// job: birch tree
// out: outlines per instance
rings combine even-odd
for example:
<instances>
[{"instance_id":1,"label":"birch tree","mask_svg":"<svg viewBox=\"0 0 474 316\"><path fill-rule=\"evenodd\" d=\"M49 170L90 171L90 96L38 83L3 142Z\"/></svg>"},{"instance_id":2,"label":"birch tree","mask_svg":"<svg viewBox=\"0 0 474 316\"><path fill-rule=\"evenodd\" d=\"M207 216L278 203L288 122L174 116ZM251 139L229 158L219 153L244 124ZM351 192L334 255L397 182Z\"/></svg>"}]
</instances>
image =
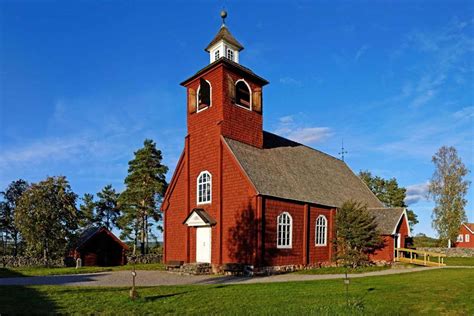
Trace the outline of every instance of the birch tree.
<instances>
[{"instance_id":1,"label":"birch tree","mask_svg":"<svg viewBox=\"0 0 474 316\"><path fill-rule=\"evenodd\" d=\"M465 178L469 172L459 156L456 149L453 147L442 146L432 158L435 168L433 175L429 184L429 196L434 200L435 204L432 216L433 220L432 225L437 231L441 240L445 242L455 241L462 223L467 220L465 209L467 202L465 197L470 184Z\"/></svg>"}]
</instances>

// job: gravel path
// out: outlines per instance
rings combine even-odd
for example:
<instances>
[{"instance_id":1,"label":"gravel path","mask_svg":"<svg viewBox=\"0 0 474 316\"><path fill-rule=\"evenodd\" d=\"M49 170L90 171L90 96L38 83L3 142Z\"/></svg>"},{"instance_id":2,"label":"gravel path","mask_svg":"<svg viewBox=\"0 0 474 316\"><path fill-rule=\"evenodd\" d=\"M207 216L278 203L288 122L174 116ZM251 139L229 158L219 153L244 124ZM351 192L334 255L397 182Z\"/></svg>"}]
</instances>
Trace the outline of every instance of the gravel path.
<instances>
[{"instance_id":1,"label":"gravel path","mask_svg":"<svg viewBox=\"0 0 474 316\"><path fill-rule=\"evenodd\" d=\"M200 284L240 284L259 283L318 280L339 279L343 278L344 274L319 275L285 274L262 277L245 277L223 276L195 276L183 275L162 271L137 271L137 275L136 282L137 286L179 285ZM53 276L26 277L4 278L0 278L0 285L63 285L86 286L131 286L131 275L130 271L117 271L115 272ZM418 268L393 269L357 274L349 274L349 278L356 278L385 275L400 274L436 269L440 269L436 267L416 267Z\"/></svg>"}]
</instances>

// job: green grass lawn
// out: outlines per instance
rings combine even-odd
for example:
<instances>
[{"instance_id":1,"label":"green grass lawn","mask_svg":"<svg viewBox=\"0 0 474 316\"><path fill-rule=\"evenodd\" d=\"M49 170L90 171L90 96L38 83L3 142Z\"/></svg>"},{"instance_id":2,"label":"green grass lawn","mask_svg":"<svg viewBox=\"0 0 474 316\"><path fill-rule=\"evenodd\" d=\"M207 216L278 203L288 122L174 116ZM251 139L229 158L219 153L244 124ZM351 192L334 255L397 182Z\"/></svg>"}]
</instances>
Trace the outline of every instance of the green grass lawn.
<instances>
[{"instance_id":1,"label":"green grass lawn","mask_svg":"<svg viewBox=\"0 0 474 316\"><path fill-rule=\"evenodd\" d=\"M32 267L24 268L0 268L0 278L11 277L21 277L36 276L57 275L74 274L89 273L93 273L113 271L128 270L132 270L132 265L123 265L125 266L105 267L82 267L78 269L74 267L70 268L69 267L59 268ZM161 264L137 264L135 266L137 270L163 270L165 265Z\"/></svg>"},{"instance_id":2,"label":"green grass lawn","mask_svg":"<svg viewBox=\"0 0 474 316\"><path fill-rule=\"evenodd\" d=\"M447 266L474 266L474 257L449 257L444 259Z\"/></svg>"},{"instance_id":3,"label":"green grass lawn","mask_svg":"<svg viewBox=\"0 0 474 316\"><path fill-rule=\"evenodd\" d=\"M346 272L349 274L355 274L369 272L379 271L386 270L392 268L389 266L368 266L366 267L351 268L339 267L326 267L303 270L300 270L293 273L298 274L318 274L316 275L325 274L343 274Z\"/></svg>"},{"instance_id":4,"label":"green grass lawn","mask_svg":"<svg viewBox=\"0 0 474 316\"><path fill-rule=\"evenodd\" d=\"M158 314L195 315L210 314L223 315L281 315L338 314L353 315L357 314L372 315L417 315L421 314L474 315L474 301L472 297L474 290L474 269L438 269L406 274L352 279L349 288L349 307L347 307L345 290L342 280L334 280L238 285L207 285L169 286L138 288L140 298L136 301L129 301L127 288L79 287L62 286L0 287L0 314L34 313L89 314L95 313L114 314L143 314L154 313Z\"/></svg>"}]
</instances>

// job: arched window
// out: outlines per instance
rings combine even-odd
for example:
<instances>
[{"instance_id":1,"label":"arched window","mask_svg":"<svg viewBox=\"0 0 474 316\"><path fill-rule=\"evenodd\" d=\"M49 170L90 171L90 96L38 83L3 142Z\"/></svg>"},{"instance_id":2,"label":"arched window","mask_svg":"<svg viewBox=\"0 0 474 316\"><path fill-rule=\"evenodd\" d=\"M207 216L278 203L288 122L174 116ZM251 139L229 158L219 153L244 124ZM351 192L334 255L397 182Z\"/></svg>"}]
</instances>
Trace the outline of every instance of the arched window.
<instances>
[{"instance_id":1,"label":"arched window","mask_svg":"<svg viewBox=\"0 0 474 316\"><path fill-rule=\"evenodd\" d=\"M199 175L197 179L197 204L211 203L212 193L212 178L211 174L207 171L202 171Z\"/></svg>"},{"instance_id":2,"label":"arched window","mask_svg":"<svg viewBox=\"0 0 474 316\"><path fill-rule=\"evenodd\" d=\"M290 214L286 212L282 212L277 218L277 248L291 248L292 246L292 218Z\"/></svg>"},{"instance_id":3,"label":"arched window","mask_svg":"<svg viewBox=\"0 0 474 316\"><path fill-rule=\"evenodd\" d=\"M241 79L236 82L235 91L236 89L236 98L235 100L237 105L241 106L250 110L251 108L251 91L250 86L243 80Z\"/></svg>"},{"instance_id":4,"label":"arched window","mask_svg":"<svg viewBox=\"0 0 474 316\"><path fill-rule=\"evenodd\" d=\"M315 233L315 242L316 246L326 246L327 244L327 220L325 216L321 215L317 218L316 222Z\"/></svg>"},{"instance_id":5,"label":"arched window","mask_svg":"<svg viewBox=\"0 0 474 316\"><path fill-rule=\"evenodd\" d=\"M211 95L212 91L210 83L206 80L202 78L200 78L200 84L197 90L197 110L198 112L205 109L210 106L211 106Z\"/></svg>"}]
</instances>

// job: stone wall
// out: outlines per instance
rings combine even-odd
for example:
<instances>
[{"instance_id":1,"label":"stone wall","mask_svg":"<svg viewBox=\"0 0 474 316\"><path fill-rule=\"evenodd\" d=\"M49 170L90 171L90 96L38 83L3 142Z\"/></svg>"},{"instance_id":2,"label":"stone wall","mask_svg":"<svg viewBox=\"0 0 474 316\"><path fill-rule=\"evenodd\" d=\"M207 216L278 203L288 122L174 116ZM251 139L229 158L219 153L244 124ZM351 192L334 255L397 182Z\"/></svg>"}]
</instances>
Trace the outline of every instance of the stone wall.
<instances>
[{"instance_id":1,"label":"stone wall","mask_svg":"<svg viewBox=\"0 0 474 316\"><path fill-rule=\"evenodd\" d=\"M447 257L474 257L474 248L455 248L425 247L418 247L417 250L432 252L443 253L447 255Z\"/></svg>"},{"instance_id":2,"label":"stone wall","mask_svg":"<svg viewBox=\"0 0 474 316\"><path fill-rule=\"evenodd\" d=\"M134 263L139 264L143 264L162 263L163 261L163 255L161 254L148 254L144 255L138 255L134 257L131 256L127 256L127 263L130 264Z\"/></svg>"},{"instance_id":3,"label":"stone wall","mask_svg":"<svg viewBox=\"0 0 474 316\"><path fill-rule=\"evenodd\" d=\"M41 266L45 266L43 259L33 257L23 256L0 256L0 267L5 268L29 267ZM54 267L65 267L64 259L60 258L62 259L49 260L47 266Z\"/></svg>"}]
</instances>

